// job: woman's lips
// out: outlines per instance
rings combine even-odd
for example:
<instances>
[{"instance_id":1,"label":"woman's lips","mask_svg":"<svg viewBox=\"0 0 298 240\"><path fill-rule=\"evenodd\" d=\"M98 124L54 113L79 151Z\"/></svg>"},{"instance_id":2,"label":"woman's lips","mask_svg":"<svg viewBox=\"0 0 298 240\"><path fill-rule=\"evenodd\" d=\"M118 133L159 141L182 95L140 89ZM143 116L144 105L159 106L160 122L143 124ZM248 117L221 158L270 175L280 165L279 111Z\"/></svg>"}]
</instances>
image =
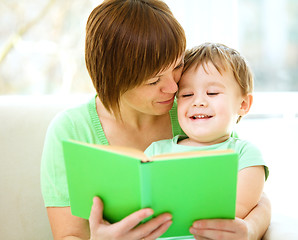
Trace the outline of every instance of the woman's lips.
<instances>
[{"instance_id":1,"label":"woman's lips","mask_svg":"<svg viewBox=\"0 0 298 240\"><path fill-rule=\"evenodd\" d=\"M162 104L169 104L173 103L174 99L175 96L174 95L171 99L163 101L160 101L157 103Z\"/></svg>"}]
</instances>

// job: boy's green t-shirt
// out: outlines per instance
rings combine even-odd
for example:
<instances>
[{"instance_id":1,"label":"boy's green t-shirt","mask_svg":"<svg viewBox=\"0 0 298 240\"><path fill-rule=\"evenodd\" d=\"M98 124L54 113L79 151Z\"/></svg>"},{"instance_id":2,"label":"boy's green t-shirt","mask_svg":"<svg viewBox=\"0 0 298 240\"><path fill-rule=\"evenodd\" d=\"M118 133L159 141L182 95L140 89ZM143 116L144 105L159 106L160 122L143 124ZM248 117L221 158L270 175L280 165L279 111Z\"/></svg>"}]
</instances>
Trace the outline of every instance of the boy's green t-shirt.
<instances>
[{"instance_id":1,"label":"boy's green t-shirt","mask_svg":"<svg viewBox=\"0 0 298 240\"><path fill-rule=\"evenodd\" d=\"M261 153L259 149L254 145L248 141L239 139L234 137L230 137L229 139L224 142L208 146L199 147L197 146L191 146L179 145L178 142L181 139L186 138L185 136L181 136L177 135L172 139L161 140L153 143L145 150L145 154L150 157L151 156L163 154L168 153L172 153L192 151L220 150L233 149L237 153L239 157L238 168L239 172L242 169L247 167L263 165L265 173L266 180L269 174L268 168L265 163Z\"/></svg>"},{"instance_id":2,"label":"boy's green t-shirt","mask_svg":"<svg viewBox=\"0 0 298 240\"><path fill-rule=\"evenodd\" d=\"M41 188L44 201L46 207L54 206L61 207L70 206L68 190L62 145L62 140L68 140L70 139L88 143L107 145L109 144L104 132L97 114L95 100L93 97L90 101L80 106L63 111L54 118L49 127L46 135L42 157L41 166ZM170 116L172 124L172 128L173 136L183 133L178 123L177 110L177 104L175 100L173 107L170 111Z\"/></svg>"}]
</instances>

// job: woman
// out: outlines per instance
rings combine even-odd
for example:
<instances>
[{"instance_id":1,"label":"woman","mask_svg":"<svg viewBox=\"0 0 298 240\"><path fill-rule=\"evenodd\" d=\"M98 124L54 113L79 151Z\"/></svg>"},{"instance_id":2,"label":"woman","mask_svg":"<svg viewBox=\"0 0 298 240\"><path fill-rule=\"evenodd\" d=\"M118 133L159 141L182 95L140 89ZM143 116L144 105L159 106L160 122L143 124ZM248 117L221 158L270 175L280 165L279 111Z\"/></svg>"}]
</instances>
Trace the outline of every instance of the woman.
<instances>
[{"instance_id":1,"label":"woman","mask_svg":"<svg viewBox=\"0 0 298 240\"><path fill-rule=\"evenodd\" d=\"M69 201L61 142L62 139L74 139L80 141L99 144L124 145L144 150L154 141L171 138L175 135L182 133L177 121L175 95L183 64L183 56L186 44L184 31L164 2L155 0L107 0L93 10L88 19L86 30L86 47L85 56L87 68L98 95L88 103L66 111L57 116L49 127L44 148L41 170L41 179L42 191L52 230L55 239L108 239L155 239L162 235L172 223L170 214L165 213L139 226L140 221L152 214L152 209L142 209L130 215L118 223L112 224L107 223L102 217L103 204L99 198L95 198L89 221L71 215ZM195 222L193 227L197 230L195 237L201 240L200 236L211 239L217 239L228 234L224 239L256 239L261 237L269 224L270 218L270 204L265 196L258 205L245 219L225 220L204 220Z\"/></svg>"}]
</instances>

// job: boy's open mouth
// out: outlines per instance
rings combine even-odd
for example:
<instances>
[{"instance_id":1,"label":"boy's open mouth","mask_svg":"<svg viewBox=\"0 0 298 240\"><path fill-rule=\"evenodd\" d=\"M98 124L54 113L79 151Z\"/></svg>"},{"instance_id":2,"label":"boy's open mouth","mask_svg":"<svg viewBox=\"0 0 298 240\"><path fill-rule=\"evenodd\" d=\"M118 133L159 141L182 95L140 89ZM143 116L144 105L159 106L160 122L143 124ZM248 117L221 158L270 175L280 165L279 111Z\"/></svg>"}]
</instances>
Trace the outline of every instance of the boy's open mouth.
<instances>
[{"instance_id":1,"label":"boy's open mouth","mask_svg":"<svg viewBox=\"0 0 298 240\"><path fill-rule=\"evenodd\" d=\"M212 116L204 114L197 114L199 115L194 115L189 118L193 119L207 119L212 118Z\"/></svg>"}]
</instances>

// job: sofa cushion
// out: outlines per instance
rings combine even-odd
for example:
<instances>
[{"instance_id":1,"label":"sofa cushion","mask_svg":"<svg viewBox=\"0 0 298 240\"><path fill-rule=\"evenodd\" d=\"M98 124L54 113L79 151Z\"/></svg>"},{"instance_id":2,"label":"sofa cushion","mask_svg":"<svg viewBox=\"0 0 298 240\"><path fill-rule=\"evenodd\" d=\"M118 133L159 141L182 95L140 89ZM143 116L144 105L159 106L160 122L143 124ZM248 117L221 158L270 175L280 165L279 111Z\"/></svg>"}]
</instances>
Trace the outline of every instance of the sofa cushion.
<instances>
[{"instance_id":1,"label":"sofa cushion","mask_svg":"<svg viewBox=\"0 0 298 240\"><path fill-rule=\"evenodd\" d=\"M67 100L57 97L14 97L0 96L0 159L1 163L0 172L1 205L0 226L0 239L26 239L30 240L39 239L52 239L51 231L43 201L40 188L40 163L44 140L47 128L51 120L59 111L79 102L87 97L70 98Z\"/></svg>"}]
</instances>

